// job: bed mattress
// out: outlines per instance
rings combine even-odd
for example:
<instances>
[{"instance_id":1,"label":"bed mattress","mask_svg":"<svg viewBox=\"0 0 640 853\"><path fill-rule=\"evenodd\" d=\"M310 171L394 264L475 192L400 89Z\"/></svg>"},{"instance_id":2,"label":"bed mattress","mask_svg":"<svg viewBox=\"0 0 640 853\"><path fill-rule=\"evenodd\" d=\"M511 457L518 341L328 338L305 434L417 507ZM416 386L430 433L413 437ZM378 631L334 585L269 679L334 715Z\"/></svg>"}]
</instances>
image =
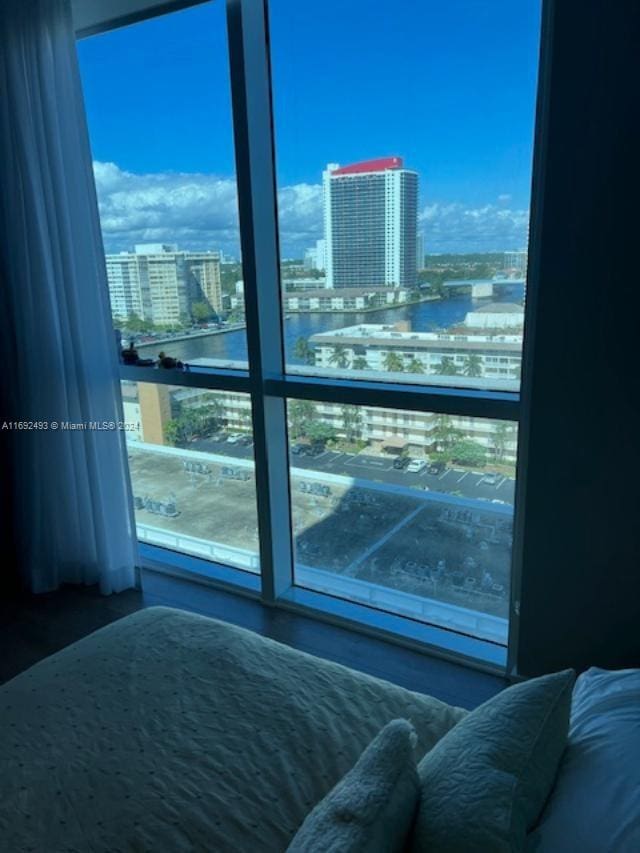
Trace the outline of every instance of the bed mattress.
<instances>
[{"instance_id":1,"label":"bed mattress","mask_svg":"<svg viewBox=\"0 0 640 853\"><path fill-rule=\"evenodd\" d=\"M236 627L183 611L157 607L143 610L101 630L36 665L0 688L0 849L10 851L187 851L283 851L309 811L341 778L384 724L398 716L410 719L418 734L418 754L424 753L465 714L463 710L305 654Z\"/></svg>"}]
</instances>

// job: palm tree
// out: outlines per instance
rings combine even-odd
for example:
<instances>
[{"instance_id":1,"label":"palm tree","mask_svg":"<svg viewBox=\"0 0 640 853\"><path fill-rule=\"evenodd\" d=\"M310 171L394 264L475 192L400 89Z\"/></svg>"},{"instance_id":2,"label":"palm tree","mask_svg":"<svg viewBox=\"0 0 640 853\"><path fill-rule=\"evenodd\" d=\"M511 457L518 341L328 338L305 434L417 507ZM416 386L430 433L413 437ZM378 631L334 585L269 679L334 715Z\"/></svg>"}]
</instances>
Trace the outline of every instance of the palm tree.
<instances>
[{"instance_id":1,"label":"palm tree","mask_svg":"<svg viewBox=\"0 0 640 853\"><path fill-rule=\"evenodd\" d=\"M480 377L482 374L482 361L480 356L476 354L470 354L465 358L465 362L463 368L463 374L468 377Z\"/></svg>"},{"instance_id":2,"label":"palm tree","mask_svg":"<svg viewBox=\"0 0 640 853\"><path fill-rule=\"evenodd\" d=\"M504 458L507 444L514 440L515 428L510 424L503 422L498 422L493 430L492 439L496 461L501 462Z\"/></svg>"},{"instance_id":3,"label":"palm tree","mask_svg":"<svg viewBox=\"0 0 640 853\"><path fill-rule=\"evenodd\" d=\"M331 355L329 359L329 364L334 365L339 368L343 369L349 367L349 358L346 347L340 344L338 344L333 346Z\"/></svg>"},{"instance_id":4,"label":"palm tree","mask_svg":"<svg viewBox=\"0 0 640 853\"><path fill-rule=\"evenodd\" d=\"M396 353L392 351L388 351L385 356L383 363L385 370L392 372L403 372L404 368L404 364L402 358Z\"/></svg>"},{"instance_id":5,"label":"palm tree","mask_svg":"<svg viewBox=\"0 0 640 853\"><path fill-rule=\"evenodd\" d=\"M360 437L362 426L362 413L359 407L352 405L342 405L341 410L343 428L347 441L351 443Z\"/></svg>"},{"instance_id":6,"label":"palm tree","mask_svg":"<svg viewBox=\"0 0 640 853\"><path fill-rule=\"evenodd\" d=\"M407 372L417 374L421 374L425 373L424 365L419 359L414 356L408 362L406 366Z\"/></svg>"},{"instance_id":7,"label":"palm tree","mask_svg":"<svg viewBox=\"0 0 640 853\"><path fill-rule=\"evenodd\" d=\"M351 365L352 369L359 370L364 370L368 369L368 363L366 358L362 356L358 356L353 359L353 361Z\"/></svg>"},{"instance_id":8,"label":"palm tree","mask_svg":"<svg viewBox=\"0 0 640 853\"><path fill-rule=\"evenodd\" d=\"M316 417L316 410L313 402L306 400L292 400L288 406L289 426L291 437L293 440L307 435L309 427Z\"/></svg>"},{"instance_id":9,"label":"palm tree","mask_svg":"<svg viewBox=\"0 0 640 853\"><path fill-rule=\"evenodd\" d=\"M315 365L315 351L314 347L310 346L308 339L304 337L299 337L296 342L294 349L294 355L306 365Z\"/></svg>"},{"instance_id":10,"label":"palm tree","mask_svg":"<svg viewBox=\"0 0 640 853\"><path fill-rule=\"evenodd\" d=\"M438 371L441 375L448 376L453 376L458 374L458 369L454 362L453 358L444 356L442 359L439 366Z\"/></svg>"},{"instance_id":11,"label":"palm tree","mask_svg":"<svg viewBox=\"0 0 640 853\"><path fill-rule=\"evenodd\" d=\"M462 436L461 432L453 426L453 422L451 417L446 415L438 415L435 419L434 429L431 432L431 437L435 444L438 451L445 451L452 447Z\"/></svg>"}]
</instances>

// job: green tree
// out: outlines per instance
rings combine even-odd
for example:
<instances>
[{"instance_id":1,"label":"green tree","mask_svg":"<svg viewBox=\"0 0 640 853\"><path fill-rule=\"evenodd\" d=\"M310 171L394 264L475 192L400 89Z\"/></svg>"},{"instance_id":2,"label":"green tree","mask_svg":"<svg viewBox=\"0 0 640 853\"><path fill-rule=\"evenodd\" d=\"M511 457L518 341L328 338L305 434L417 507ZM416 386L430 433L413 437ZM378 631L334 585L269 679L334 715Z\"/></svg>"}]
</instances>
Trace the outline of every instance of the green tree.
<instances>
[{"instance_id":1,"label":"green tree","mask_svg":"<svg viewBox=\"0 0 640 853\"><path fill-rule=\"evenodd\" d=\"M214 315L214 313L207 302L202 301L194 303L191 307L191 316L195 322L202 322L211 319Z\"/></svg>"},{"instance_id":2,"label":"green tree","mask_svg":"<svg viewBox=\"0 0 640 853\"><path fill-rule=\"evenodd\" d=\"M336 431L332 425L320 420L313 420L307 424L307 436L314 444L318 444L323 446L329 441L334 441L337 437Z\"/></svg>"},{"instance_id":3,"label":"green tree","mask_svg":"<svg viewBox=\"0 0 640 853\"><path fill-rule=\"evenodd\" d=\"M292 400L288 406L288 414L290 435L293 440L309 436L309 428L316 418L316 410L313 402L306 400Z\"/></svg>"},{"instance_id":4,"label":"green tree","mask_svg":"<svg viewBox=\"0 0 640 853\"><path fill-rule=\"evenodd\" d=\"M358 406L350 405L345 405L341 406L342 425L347 442L353 443L360 438L362 430L362 411Z\"/></svg>"},{"instance_id":5,"label":"green tree","mask_svg":"<svg viewBox=\"0 0 640 853\"><path fill-rule=\"evenodd\" d=\"M296 342L294 350L294 355L306 365L315 365L315 351L314 347L310 346L308 339L304 337L299 337Z\"/></svg>"},{"instance_id":6,"label":"green tree","mask_svg":"<svg viewBox=\"0 0 640 853\"><path fill-rule=\"evenodd\" d=\"M470 467L483 467L486 463L486 451L481 445L469 439L462 439L454 444L451 448L450 452L451 458L454 463L464 465Z\"/></svg>"},{"instance_id":7,"label":"green tree","mask_svg":"<svg viewBox=\"0 0 640 853\"><path fill-rule=\"evenodd\" d=\"M328 363L342 369L349 367L349 358L346 346L339 344L332 346L332 352Z\"/></svg>"},{"instance_id":8,"label":"green tree","mask_svg":"<svg viewBox=\"0 0 640 853\"><path fill-rule=\"evenodd\" d=\"M406 367L406 371L410 373L417 374L425 374L424 364L415 356L408 360Z\"/></svg>"},{"instance_id":9,"label":"green tree","mask_svg":"<svg viewBox=\"0 0 640 853\"><path fill-rule=\"evenodd\" d=\"M167 421L164 427L164 437L171 445L176 446L181 442L181 433L179 424L177 419L172 419Z\"/></svg>"},{"instance_id":10,"label":"green tree","mask_svg":"<svg viewBox=\"0 0 640 853\"><path fill-rule=\"evenodd\" d=\"M514 440L515 432L515 428L510 424L503 422L498 422L495 427L492 434L492 440L496 461L501 462L505 456L507 444Z\"/></svg>"},{"instance_id":11,"label":"green tree","mask_svg":"<svg viewBox=\"0 0 640 853\"><path fill-rule=\"evenodd\" d=\"M438 415L435 419L433 430L431 432L431 438L435 445L435 450L441 452L447 452L451 449L453 445L461 439L462 435L461 431L454 427L451 417L447 415Z\"/></svg>"},{"instance_id":12,"label":"green tree","mask_svg":"<svg viewBox=\"0 0 640 853\"><path fill-rule=\"evenodd\" d=\"M197 419L197 432L201 435L205 435L210 434L218 430L224 422L224 408L220 401L214 398L212 398L202 405L193 411Z\"/></svg>"},{"instance_id":13,"label":"green tree","mask_svg":"<svg viewBox=\"0 0 640 853\"><path fill-rule=\"evenodd\" d=\"M368 369L368 364L367 359L363 356L356 356L353 360L351 367L356 370L364 370Z\"/></svg>"},{"instance_id":14,"label":"green tree","mask_svg":"<svg viewBox=\"0 0 640 853\"><path fill-rule=\"evenodd\" d=\"M445 356L442 359L438 368L438 372L442 375L447 376L453 376L458 374L458 369L452 357Z\"/></svg>"},{"instance_id":15,"label":"green tree","mask_svg":"<svg viewBox=\"0 0 640 853\"><path fill-rule=\"evenodd\" d=\"M480 377L482 374L482 361L480 356L474 353L466 356L462 371L465 376L470 377Z\"/></svg>"},{"instance_id":16,"label":"green tree","mask_svg":"<svg viewBox=\"0 0 640 853\"><path fill-rule=\"evenodd\" d=\"M152 331L154 328L153 322L147 320L143 320L135 313L130 313L125 323L125 328L130 332L141 332Z\"/></svg>"},{"instance_id":17,"label":"green tree","mask_svg":"<svg viewBox=\"0 0 640 853\"><path fill-rule=\"evenodd\" d=\"M392 372L402 372L404 369L404 364L400 355L392 351L388 351L385 356L383 362L385 370Z\"/></svg>"}]
</instances>

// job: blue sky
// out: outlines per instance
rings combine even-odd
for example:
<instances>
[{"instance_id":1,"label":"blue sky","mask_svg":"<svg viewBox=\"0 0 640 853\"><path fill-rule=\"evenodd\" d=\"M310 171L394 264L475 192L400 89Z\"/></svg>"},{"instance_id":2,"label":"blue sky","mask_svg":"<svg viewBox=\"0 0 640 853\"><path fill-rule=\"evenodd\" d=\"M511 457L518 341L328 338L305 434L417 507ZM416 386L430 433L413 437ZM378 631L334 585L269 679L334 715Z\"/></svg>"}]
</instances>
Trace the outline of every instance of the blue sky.
<instances>
[{"instance_id":1,"label":"blue sky","mask_svg":"<svg viewBox=\"0 0 640 853\"><path fill-rule=\"evenodd\" d=\"M524 245L529 201L540 9L538 0L407 0L395 2L271 0L270 9L277 161L283 252L293 256L322 235L319 184L323 167L329 161L344 163L396 153L421 175L421 220L428 251L496 250ZM217 1L84 40L78 46L107 249L125 249L140 239L171 239L191 248L220 248L237 253L233 143L224 3Z\"/></svg>"}]
</instances>

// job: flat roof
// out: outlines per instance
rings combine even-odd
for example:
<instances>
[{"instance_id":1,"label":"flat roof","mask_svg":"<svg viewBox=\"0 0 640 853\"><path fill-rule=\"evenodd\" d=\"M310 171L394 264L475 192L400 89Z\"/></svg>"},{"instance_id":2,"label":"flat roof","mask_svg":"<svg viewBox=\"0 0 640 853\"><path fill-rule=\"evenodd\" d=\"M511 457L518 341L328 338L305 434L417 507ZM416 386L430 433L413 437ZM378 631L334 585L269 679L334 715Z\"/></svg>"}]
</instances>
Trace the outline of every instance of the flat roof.
<instances>
[{"instance_id":1,"label":"flat roof","mask_svg":"<svg viewBox=\"0 0 640 853\"><path fill-rule=\"evenodd\" d=\"M524 314L524 307L515 303L490 303L475 309L470 313L479 314L513 314L515 313Z\"/></svg>"},{"instance_id":2,"label":"flat roof","mask_svg":"<svg viewBox=\"0 0 640 853\"><path fill-rule=\"evenodd\" d=\"M371 294L394 292L402 293L407 292L407 288L400 288L392 286L371 286L367 288L348 287L342 288L320 288L316 290L285 291L285 297L327 297L329 298L352 297Z\"/></svg>"}]
</instances>

